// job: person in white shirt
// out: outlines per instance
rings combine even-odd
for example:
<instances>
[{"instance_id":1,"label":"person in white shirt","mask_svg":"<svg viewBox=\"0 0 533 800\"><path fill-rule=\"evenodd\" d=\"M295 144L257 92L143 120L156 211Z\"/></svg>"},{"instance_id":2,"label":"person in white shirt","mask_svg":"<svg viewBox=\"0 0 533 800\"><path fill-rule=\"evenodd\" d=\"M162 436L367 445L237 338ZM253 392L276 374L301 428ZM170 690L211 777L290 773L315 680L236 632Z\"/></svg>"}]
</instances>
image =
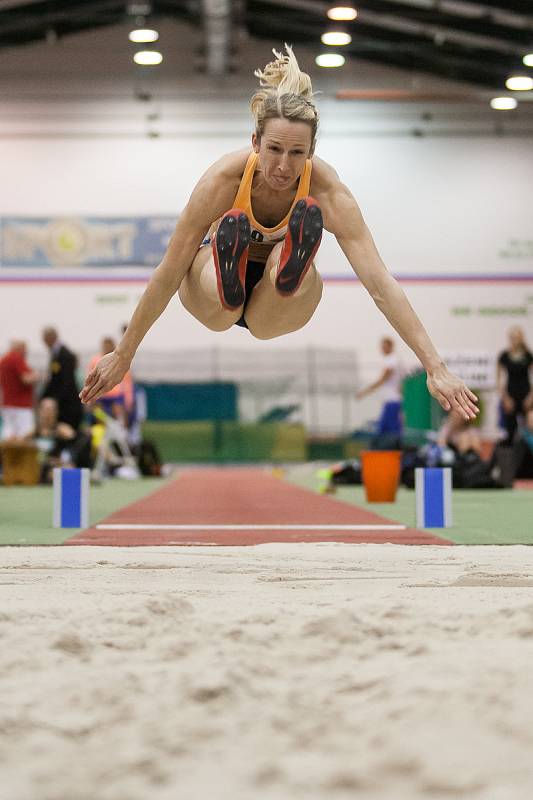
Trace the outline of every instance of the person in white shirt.
<instances>
[{"instance_id":1,"label":"person in white shirt","mask_svg":"<svg viewBox=\"0 0 533 800\"><path fill-rule=\"evenodd\" d=\"M389 337L383 337L380 342L380 348L383 355L383 371L378 379L367 387L356 394L356 398L360 399L380 389L382 401L382 408L376 431L376 435L388 434L401 435L402 429L401 400L401 389L402 371L398 357L394 351L394 341Z\"/></svg>"}]
</instances>

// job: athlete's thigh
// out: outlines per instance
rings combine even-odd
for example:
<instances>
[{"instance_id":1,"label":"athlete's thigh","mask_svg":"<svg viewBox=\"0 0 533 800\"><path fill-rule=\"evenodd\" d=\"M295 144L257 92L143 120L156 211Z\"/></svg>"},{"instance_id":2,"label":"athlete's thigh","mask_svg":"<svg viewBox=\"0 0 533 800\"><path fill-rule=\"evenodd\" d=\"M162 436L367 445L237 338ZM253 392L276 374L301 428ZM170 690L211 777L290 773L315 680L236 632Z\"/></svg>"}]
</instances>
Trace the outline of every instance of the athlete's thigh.
<instances>
[{"instance_id":1,"label":"athlete's thigh","mask_svg":"<svg viewBox=\"0 0 533 800\"><path fill-rule=\"evenodd\" d=\"M178 293L183 304L191 311L199 304L203 307L206 302L210 305L214 302L219 305L216 273L211 245L203 245L198 251L180 286Z\"/></svg>"},{"instance_id":2,"label":"athlete's thigh","mask_svg":"<svg viewBox=\"0 0 533 800\"><path fill-rule=\"evenodd\" d=\"M270 273L273 268L277 270L284 243L285 242L281 241L276 244L270 253L267 259L265 270L265 274Z\"/></svg>"},{"instance_id":3,"label":"athlete's thigh","mask_svg":"<svg viewBox=\"0 0 533 800\"><path fill-rule=\"evenodd\" d=\"M313 315L320 301L322 293L322 282L320 276L313 267L309 272L299 290L293 296L283 297L278 293L271 278L268 285L263 277L262 288L256 286L245 312L245 320L251 333L257 338L264 339L273 338L299 329L305 325Z\"/></svg>"},{"instance_id":4,"label":"athlete's thigh","mask_svg":"<svg viewBox=\"0 0 533 800\"><path fill-rule=\"evenodd\" d=\"M277 293L275 286L276 278L280 259L283 247L283 242L279 242L273 249L269 255L266 264L263 279L263 281ZM300 287L293 293L293 297L297 297L303 295L308 289L313 288L322 291L322 280L316 268L314 260L308 269ZM299 290L304 289L304 291Z\"/></svg>"},{"instance_id":5,"label":"athlete's thigh","mask_svg":"<svg viewBox=\"0 0 533 800\"><path fill-rule=\"evenodd\" d=\"M239 318L243 309L228 310L222 306L218 290L216 273L211 246L205 244L197 253L190 268L182 282L178 293L183 306L199 321L211 330L216 331L228 330Z\"/></svg>"},{"instance_id":6,"label":"athlete's thigh","mask_svg":"<svg viewBox=\"0 0 533 800\"><path fill-rule=\"evenodd\" d=\"M208 244L202 246L197 252L189 269L186 274L183 282L187 282L190 288L192 288L194 284L199 283L204 267L211 262L214 270L212 247Z\"/></svg>"}]
</instances>

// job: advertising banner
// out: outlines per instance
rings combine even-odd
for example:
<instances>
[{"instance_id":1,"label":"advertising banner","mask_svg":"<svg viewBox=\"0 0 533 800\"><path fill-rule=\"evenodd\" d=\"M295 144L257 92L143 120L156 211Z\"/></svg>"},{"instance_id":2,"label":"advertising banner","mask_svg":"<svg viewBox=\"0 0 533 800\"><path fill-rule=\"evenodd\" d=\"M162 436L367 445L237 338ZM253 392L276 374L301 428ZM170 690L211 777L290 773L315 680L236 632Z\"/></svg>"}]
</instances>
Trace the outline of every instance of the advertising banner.
<instances>
[{"instance_id":1,"label":"advertising banner","mask_svg":"<svg viewBox=\"0 0 533 800\"><path fill-rule=\"evenodd\" d=\"M176 217L80 218L74 217L36 218L8 217L0 219L0 268L63 267L101 267L156 266L163 256L176 223Z\"/></svg>"}]
</instances>

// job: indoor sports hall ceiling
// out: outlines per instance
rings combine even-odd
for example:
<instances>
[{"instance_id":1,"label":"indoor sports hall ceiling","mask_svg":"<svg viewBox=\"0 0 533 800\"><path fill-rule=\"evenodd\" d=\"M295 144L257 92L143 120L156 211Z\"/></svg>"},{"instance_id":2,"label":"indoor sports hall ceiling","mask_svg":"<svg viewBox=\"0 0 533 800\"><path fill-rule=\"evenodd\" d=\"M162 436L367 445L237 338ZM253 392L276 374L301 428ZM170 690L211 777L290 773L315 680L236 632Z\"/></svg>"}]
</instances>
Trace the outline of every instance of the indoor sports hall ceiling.
<instances>
[{"instance_id":1,"label":"indoor sports hall ceiling","mask_svg":"<svg viewBox=\"0 0 533 800\"><path fill-rule=\"evenodd\" d=\"M354 0L358 15L353 22L343 23L352 37L351 43L341 49L344 55L381 65L421 72L491 90L502 90L509 74L518 73L533 76L533 68L522 65L522 56L533 51L533 0ZM245 31L250 38L316 46L317 53L324 50L320 37L331 23L325 15L330 4L321 0L154 0L150 3L119 0L0 0L0 48L11 48L44 41L55 42L75 33L124 23L144 15L147 25L162 18L185 21L203 31L205 68L214 74L225 73L238 58L238 32Z\"/></svg>"}]
</instances>

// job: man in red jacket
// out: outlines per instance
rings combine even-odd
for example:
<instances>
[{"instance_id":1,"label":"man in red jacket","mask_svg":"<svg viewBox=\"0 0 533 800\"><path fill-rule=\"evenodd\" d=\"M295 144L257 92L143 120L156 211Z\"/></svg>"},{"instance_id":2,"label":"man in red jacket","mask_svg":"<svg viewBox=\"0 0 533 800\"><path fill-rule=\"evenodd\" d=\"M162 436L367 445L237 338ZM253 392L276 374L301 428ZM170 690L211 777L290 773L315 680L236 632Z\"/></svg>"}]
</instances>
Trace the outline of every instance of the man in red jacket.
<instances>
[{"instance_id":1,"label":"man in red jacket","mask_svg":"<svg viewBox=\"0 0 533 800\"><path fill-rule=\"evenodd\" d=\"M1 412L2 424L1 439L5 441L24 438L34 430L35 424L33 409L33 385L40 380L40 375L29 367L26 361L26 343L21 340L13 340L10 349L4 357L0 359L0 386L2 395Z\"/></svg>"}]
</instances>

